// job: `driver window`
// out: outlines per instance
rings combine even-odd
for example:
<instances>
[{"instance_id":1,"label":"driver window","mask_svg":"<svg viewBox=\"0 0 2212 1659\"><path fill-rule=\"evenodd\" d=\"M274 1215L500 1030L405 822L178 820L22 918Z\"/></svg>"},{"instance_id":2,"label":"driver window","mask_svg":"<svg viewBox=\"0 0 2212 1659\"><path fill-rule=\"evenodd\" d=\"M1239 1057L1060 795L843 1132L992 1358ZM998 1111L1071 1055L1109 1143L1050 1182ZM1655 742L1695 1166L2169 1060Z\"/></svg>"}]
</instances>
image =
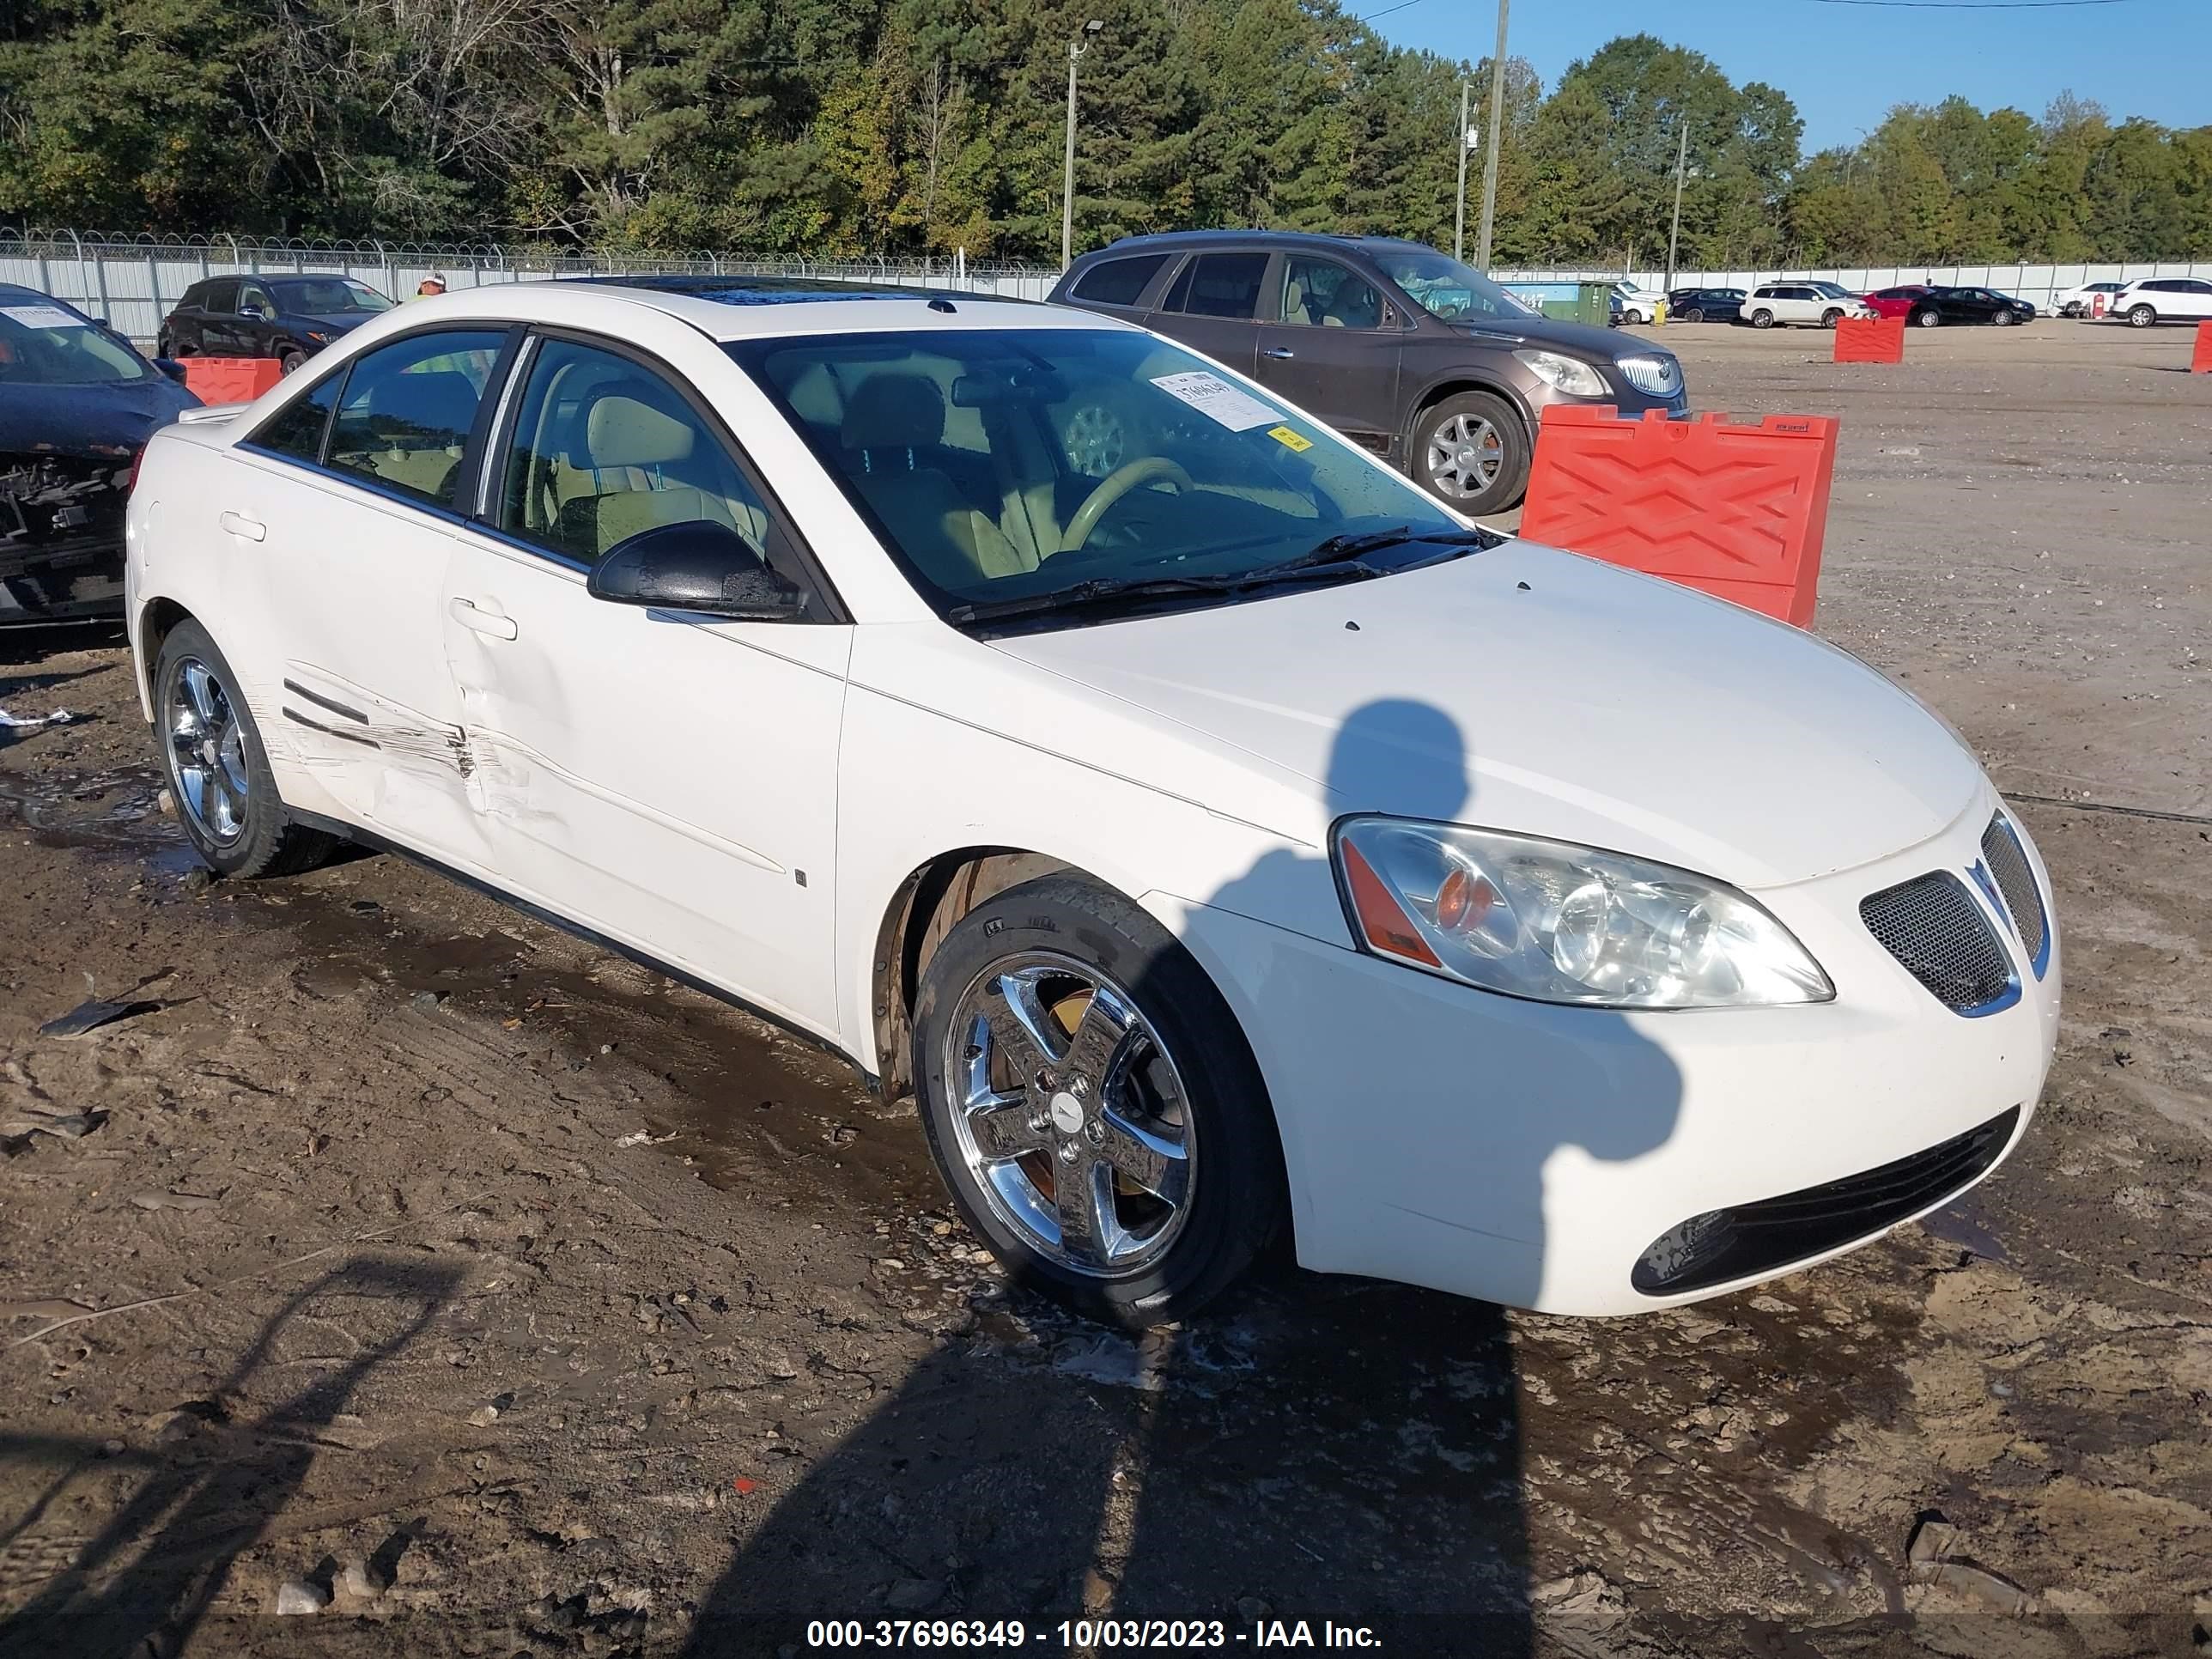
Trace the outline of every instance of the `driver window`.
<instances>
[{"instance_id":1,"label":"driver window","mask_svg":"<svg viewBox=\"0 0 2212 1659\"><path fill-rule=\"evenodd\" d=\"M497 526L506 533L566 559L590 566L629 538L661 526L707 520L732 528L755 553L769 562L770 514L727 449L689 403L665 379L623 356L574 342L546 339L534 356L506 459Z\"/></svg>"},{"instance_id":2,"label":"driver window","mask_svg":"<svg viewBox=\"0 0 2212 1659\"><path fill-rule=\"evenodd\" d=\"M1371 329L1382 325L1383 307L1373 287L1343 266L1329 260L1294 257L1286 259L1280 313L1284 324Z\"/></svg>"},{"instance_id":3,"label":"driver window","mask_svg":"<svg viewBox=\"0 0 2212 1659\"><path fill-rule=\"evenodd\" d=\"M276 309L269 290L258 284L246 283L241 285L240 299L237 308L240 313L270 319L276 316Z\"/></svg>"}]
</instances>

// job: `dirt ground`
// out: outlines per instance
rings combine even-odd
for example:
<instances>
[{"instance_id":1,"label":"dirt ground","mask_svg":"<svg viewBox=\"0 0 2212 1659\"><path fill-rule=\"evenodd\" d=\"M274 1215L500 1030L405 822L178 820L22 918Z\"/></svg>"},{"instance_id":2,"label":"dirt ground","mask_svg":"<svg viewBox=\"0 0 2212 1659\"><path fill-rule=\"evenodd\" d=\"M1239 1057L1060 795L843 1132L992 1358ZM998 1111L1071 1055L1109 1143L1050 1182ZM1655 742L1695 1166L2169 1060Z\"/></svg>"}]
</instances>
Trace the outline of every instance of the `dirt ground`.
<instances>
[{"instance_id":1,"label":"dirt ground","mask_svg":"<svg viewBox=\"0 0 2212 1659\"><path fill-rule=\"evenodd\" d=\"M1281 1269L1197 1322L1133 1344L1012 1294L942 1200L913 1121L814 1051L392 857L365 857L281 884L208 884L166 817L122 650L111 636L0 638L0 708L78 718L0 738L0 1654L799 1654L811 1619L1022 1620L1046 1652L1085 1613L1223 1621L1227 1648L1254 1647L1274 1619L1370 1626L1396 1654L1631 1656L2172 1655L2212 1645L2212 377L2187 375L2185 335L2044 324L1915 336L1904 368L1835 368L1818 332L1670 327L1699 407L1843 417L1819 627L1920 692L1979 749L2047 854L2067 941L2067 1018L2043 1110L2019 1156L1965 1204L1834 1265L1692 1310L1606 1324L1512 1316L1437 1295ZM160 1006L73 1041L37 1029L91 995Z\"/></svg>"}]
</instances>

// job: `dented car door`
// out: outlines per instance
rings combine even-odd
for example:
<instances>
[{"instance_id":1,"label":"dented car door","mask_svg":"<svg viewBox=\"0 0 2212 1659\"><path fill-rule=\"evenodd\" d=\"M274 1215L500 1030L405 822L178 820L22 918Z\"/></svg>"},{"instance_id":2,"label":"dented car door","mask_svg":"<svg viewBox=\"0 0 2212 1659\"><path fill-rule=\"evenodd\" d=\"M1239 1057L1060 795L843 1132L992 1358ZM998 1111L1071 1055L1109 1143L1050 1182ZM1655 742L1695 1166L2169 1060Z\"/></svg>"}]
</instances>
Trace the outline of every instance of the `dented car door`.
<instances>
[{"instance_id":1,"label":"dented car door","mask_svg":"<svg viewBox=\"0 0 2212 1659\"><path fill-rule=\"evenodd\" d=\"M610 603L586 592L589 568L611 549L640 531L702 518L734 530L766 561L805 584L778 510L700 404L660 368L612 346L550 337L536 342L518 372L497 464L488 472L477 524L456 537L441 614L471 767L465 787L490 839L503 884L572 919L817 1031L837 1029L833 963L836 756L851 634L817 598L811 613L790 622L738 622Z\"/></svg>"},{"instance_id":2,"label":"dented car door","mask_svg":"<svg viewBox=\"0 0 2212 1659\"><path fill-rule=\"evenodd\" d=\"M411 334L369 352L293 404L234 452L246 465L222 472L221 488L188 509L205 520L198 531L225 550L232 605L260 612L262 624L237 630L241 641L270 642L266 659L234 665L246 678L265 742L311 775L343 816L356 815L398 842L454 862L481 867L489 851L463 785L470 765L445 653L441 608L466 450L482 390L508 339L506 332L479 329Z\"/></svg>"}]
</instances>

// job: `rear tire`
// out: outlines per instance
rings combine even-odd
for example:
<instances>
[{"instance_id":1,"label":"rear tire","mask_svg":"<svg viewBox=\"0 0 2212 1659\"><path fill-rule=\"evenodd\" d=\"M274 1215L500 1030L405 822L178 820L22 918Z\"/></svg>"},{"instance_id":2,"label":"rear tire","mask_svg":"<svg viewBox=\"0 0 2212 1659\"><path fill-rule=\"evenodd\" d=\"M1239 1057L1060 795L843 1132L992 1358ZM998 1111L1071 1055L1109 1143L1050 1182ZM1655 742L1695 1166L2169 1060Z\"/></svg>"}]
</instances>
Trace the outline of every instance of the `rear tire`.
<instances>
[{"instance_id":1,"label":"rear tire","mask_svg":"<svg viewBox=\"0 0 2212 1659\"><path fill-rule=\"evenodd\" d=\"M292 823L281 799L252 714L237 690L238 680L206 629L195 620L179 623L165 638L152 674L160 758L180 823L200 858L218 874L243 879L299 873L322 863L339 844L336 837Z\"/></svg>"},{"instance_id":2,"label":"rear tire","mask_svg":"<svg viewBox=\"0 0 2212 1659\"><path fill-rule=\"evenodd\" d=\"M1753 327L1763 330L1770 328L1774 325L1774 316L1771 310L1761 308L1753 312L1750 319Z\"/></svg>"},{"instance_id":3,"label":"rear tire","mask_svg":"<svg viewBox=\"0 0 2212 1659\"><path fill-rule=\"evenodd\" d=\"M2152 307L2148 305L2137 305L2130 309L2127 314L2127 319L2130 325L2138 328L2145 328L2154 325L2157 320L2157 313Z\"/></svg>"},{"instance_id":4,"label":"rear tire","mask_svg":"<svg viewBox=\"0 0 2212 1659\"><path fill-rule=\"evenodd\" d=\"M1924 328L1933 328L1940 325L1942 319L1940 314L1933 309L1926 309L1912 314L1911 320L1916 325Z\"/></svg>"},{"instance_id":5,"label":"rear tire","mask_svg":"<svg viewBox=\"0 0 2212 1659\"><path fill-rule=\"evenodd\" d=\"M1684 313L1683 319L1686 322L1695 324L1703 323L1705 319L1703 309L1692 307Z\"/></svg>"},{"instance_id":6,"label":"rear tire","mask_svg":"<svg viewBox=\"0 0 2212 1659\"><path fill-rule=\"evenodd\" d=\"M1092 1317L1135 1329L1182 1319L1234 1283L1271 1243L1288 1210L1280 1146L1263 1082L1235 1017L1202 968L1159 923L1128 899L1077 876L1050 876L987 899L953 927L923 971L913 1023L913 1065L929 1150L966 1221L1020 1281Z\"/></svg>"}]
</instances>

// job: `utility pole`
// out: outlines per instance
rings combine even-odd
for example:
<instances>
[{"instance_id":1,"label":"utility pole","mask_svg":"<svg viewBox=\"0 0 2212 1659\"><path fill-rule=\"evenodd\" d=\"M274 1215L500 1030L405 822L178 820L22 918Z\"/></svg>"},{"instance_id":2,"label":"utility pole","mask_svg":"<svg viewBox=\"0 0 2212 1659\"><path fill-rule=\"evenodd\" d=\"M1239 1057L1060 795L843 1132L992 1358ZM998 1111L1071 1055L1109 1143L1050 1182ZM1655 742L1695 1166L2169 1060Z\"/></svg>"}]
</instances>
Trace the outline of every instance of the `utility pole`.
<instances>
[{"instance_id":1,"label":"utility pole","mask_svg":"<svg viewBox=\"0 0 2212 1659\"><path fill-rule=\"evenodd\" d=\"M1469 82L1463 76L1459 115L1457 179L1455 209L1455 238L1453 253L1454 260L1463 260L1467 178L1467 159L1473 135L1469 127Z\"/></svg>"},{"instance_id":2,"label":"utility pole","mask_svg":"<svg viewBox=\"0 0 2212 1659\"><path fill-rule=\"evenodd\" d=\"M1073 218L1077 108L1078 61L1087 48L1090 39L1103 29L1103 21L1094 19L1085 22L1079 35L1069 42L1063 178L1063 200L1061 252L1063 270L1072 263Z\"/></svg>"},{"instance_id":3,"label":"utility pole","mask_svg":"<svg viewBox=\"0 0 2212 1659\"><path fill-rule=\"evenodd\" d=\"M1671 291L1674 283L1688 131L1686 117L1682 120L1676 173L1672 225L1670 234L1666 279L1662 291Z\"/></svg>"},{"instance_id":4,"label":"utility pole","mask_svg":"<svg viewBox=\"0 0 2212 1659\"><path fill-rule=\"evenodd\" d=\"M1493 59L1488 125L1489 147L1485 160L1484 194L1476 266L1486 274L1491 260L1504 100L1509 0L1498 0L1497 42Z\"/></svg>"}]
</instances>

